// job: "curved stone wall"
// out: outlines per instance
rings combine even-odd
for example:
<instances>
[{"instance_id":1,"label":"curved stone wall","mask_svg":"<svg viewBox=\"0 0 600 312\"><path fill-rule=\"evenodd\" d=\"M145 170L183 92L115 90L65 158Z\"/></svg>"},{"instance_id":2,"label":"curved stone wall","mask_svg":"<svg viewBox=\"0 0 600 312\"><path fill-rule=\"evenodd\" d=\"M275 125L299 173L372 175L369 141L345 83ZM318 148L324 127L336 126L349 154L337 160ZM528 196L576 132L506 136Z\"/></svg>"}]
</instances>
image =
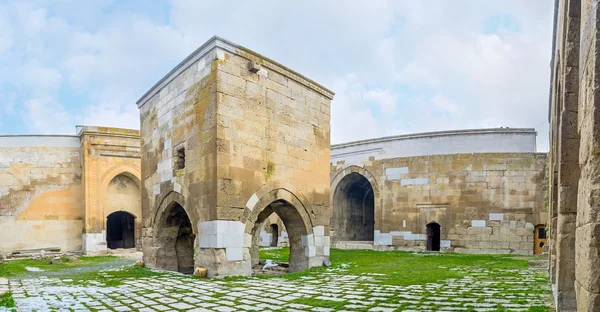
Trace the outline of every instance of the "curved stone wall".
<instances>
[{"instance_id":1,"label":"curved stone wall","mask_svg":"<svg viewBox=\"0 0 600 312\"><path fill-rule=\"evenodd\" d=\"M536 225L545 225L548 218L544 206L546 163L546 154L535 153L535 131L531 129L507 129L501 128L416 134L346 143L332 146L331 157L332 230L350 224L344 219L349 201L362 210L367 203L356 202L357 196L345 200L343 193L347 193L351 186L340 189L340 180L353 175L363 175L374 188L374 240L350 240L340 233L332 233L334 246L338 248L388 248L414 250L424 250L428 248L428 240L437 239L441 250L480 253L507 253L532 254L534 250L534 229ZM438 237L434 238L427 231L427 224L436 223L441 226Z\"/></svg>"},{"instance_id":2,"label":"curved stone wall","mask_svg":"<svg viewBox=\"0 0 600 312\"><path fill-rule=\"evenodd\" d=\"M331 145L331 161L333 164L343 160L345 165L359 164L370 159L388 159L393 158L432 155L441 155L471 153L536 153L536 131L532 129L493 128L487 129L445 131L411 134L386 137Z\"/></svg>"}]
</instances>

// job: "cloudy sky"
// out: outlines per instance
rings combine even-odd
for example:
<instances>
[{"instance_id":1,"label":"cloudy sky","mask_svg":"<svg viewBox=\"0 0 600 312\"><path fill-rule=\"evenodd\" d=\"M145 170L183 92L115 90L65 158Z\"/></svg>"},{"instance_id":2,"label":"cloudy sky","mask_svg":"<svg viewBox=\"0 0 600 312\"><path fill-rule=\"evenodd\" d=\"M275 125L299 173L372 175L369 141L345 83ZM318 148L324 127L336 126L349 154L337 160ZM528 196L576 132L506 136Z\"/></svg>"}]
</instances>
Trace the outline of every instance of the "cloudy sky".
<instances>
[{"instance_id":1,"label":"cloudy sky","mask_svg":"<svg viewBox=\"0 0 600 312\"><path fill-rule=\"evenodd\" d=\"M410 0L283 1L279 0L231 1L176 0L172 1L0 1L0 134L55 133L75 134L75 124L140 128L136 100L167 72L205 41L215 34L254 50L287 66L324 85L336 93L332 106L332 142L336 143L381 136L439 130L494 127L534 127L538 132L538 150L547 151L547 112L552 30L553 0L514 1Z\"/></svg>"}]
</instances>

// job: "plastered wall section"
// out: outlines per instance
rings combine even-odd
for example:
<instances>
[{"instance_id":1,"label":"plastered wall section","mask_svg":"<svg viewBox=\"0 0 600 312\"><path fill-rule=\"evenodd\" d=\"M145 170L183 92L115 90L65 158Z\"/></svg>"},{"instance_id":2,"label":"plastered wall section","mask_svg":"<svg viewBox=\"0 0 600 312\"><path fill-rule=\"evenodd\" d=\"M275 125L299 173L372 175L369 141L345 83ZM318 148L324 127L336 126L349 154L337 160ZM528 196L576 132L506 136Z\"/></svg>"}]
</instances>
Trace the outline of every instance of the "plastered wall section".
<instances>
[{"instance_id":1,"label":"plastered wall section","mask_svg":"<svg viewBox=\"0 0 600 312\"><path fill-rule=\"evenodd\" d=\"M141 167L140 154L140 142L139 131L135 130L105 127L94 127L86 126L81 129L79 134L83 153L83 181L85 213L84 218L85 222L82 236L84 253L94 253L106 250L106 232L107 218L110 213L117 211L124 211L132 214L135 218L136 237L141 241L142 225L141 207L139 198L140 190ZM121 187L118 192L115 185L109 187L115 179L129 183L119 183L127 189ZM121 200L124 196L133 198L127 204ZM138 247L142 246L138 242Z\"/></svg>"},{"instance_id":2,"label":"plastered wall section","mask_svg":"<svg viewBox=\"0 0 600 312\"><path fill-rule=\"evenodd\" d=\"M217 219L242 220L244 209L254 193L265 186L275 188L290 183L295 189L290 191L310 204L309 212L313 226L329 224L330 99L292 79L293 75L281 66L272 65L268 68L263 68L257 73L253 73L247 69L250 60L261 63L265 60L240 48L237 55L225 53L224 59L217 62ZM329 230L326 226L326 236Z\"/></svg>"},{"instance_id":3,"label":"plastered wall section","mask_svg":"<svg viewBox=\"0 0 600 312\"><path fill-rule=\"evenodd\" d=\"M347 164L358 164L371 158L377 159L388 159L400 157L472 153L495 153L499 152L510 153L532 153L536 151L536 133L535 129L501 128L494 128L490 129L482 129L447 131L403 135L332 145L331 150L331 159L332 163L343 160Z\"/></svg>"},{"instance_id":4,"label":"plastered wall section","mask_svg":"<svg viewBox=\"0 0 600 312\"><path fill-rule=\"evenodd\" d=\"M396 247L402 249L424 250L426 245L426 225L432 221L441 225L441 250L476 253L508 253L533 254L533 233L535 224L546 224L547 216L544 206L544 182L546 159L545 154L525 153L486 153L481 154L463 154L408 157L364 161L361 165L375 177L379 188L379 198L380 206L376 205L375 218L375 245ZM348 166L341 162L331 167L334 173Z\"/></svg>"},{"instance_id":5,"label":"plastered wall section","mask_svg":"<svg viewBox=\"0 0 600 312\"><path fill-rule=\"evenodd\" d=\"M2 232L0 240L0 252L11 252L15 250L26 249L59 247L63 251L80 251L82 246L81 237L84 216L81 177L81 158L79 146L79 138L74 136L17 136L13 137L0 137L0 228Z\"/></svg>"}]
</instances>

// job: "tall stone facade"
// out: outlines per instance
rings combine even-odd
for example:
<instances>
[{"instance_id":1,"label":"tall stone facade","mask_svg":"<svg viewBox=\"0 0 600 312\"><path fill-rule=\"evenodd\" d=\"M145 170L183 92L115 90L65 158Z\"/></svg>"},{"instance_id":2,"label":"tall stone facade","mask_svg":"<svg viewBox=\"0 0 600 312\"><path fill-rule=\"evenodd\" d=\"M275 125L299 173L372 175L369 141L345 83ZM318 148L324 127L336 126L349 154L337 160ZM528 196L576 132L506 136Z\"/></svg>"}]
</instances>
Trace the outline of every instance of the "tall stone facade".
<instances>
[{"instance_id":1,"label":"tall stone facade","mask_svg":"<svg viewBox=\"0 0 600 312\"><path fill-rule=\"evenodd\" d=\"M598 79L600 64L598 32L600 28L599 1L595 0L576 1L572 0L557 0L555 8L555 15L549 115L550 129L549 178L550 192L549 214L552 218L550 236L550 254L551 258L550 277L554 287L557 311L598 311L600 307L600 276L598 268L600 256L600 242L598 238L600 225L600 211L597 200L600 187L600 159L597 154L600 149L599 136L600 129L598 112L600 107Z\"/></svg>"},{"instance_id":2,"label":"tall stone facade","mask_svg":"<svg viewBox=\"0 0 600 312\"><path fill-rule=\"evenodd\" d=\"M112 238L116 247L122 246L123 236L129 237L130 247L141 247L141 210L139 184L140 179L139 131L101 127L78 127L78 135L70 136L64 135L46 136L40 135L0 136L0 227L6 235L0 241L0 252L9 253L17 250L58 248L66 252L82 252L90 254L106 251L109 241L106 235L107 228L112 228ZM107 218L116 213L128 214L131 222L124 227L121 218L116 218L113 228Z\"/></svg>"},{"instance_id":3,"label":"tall stone facade","mask_svg":"<svg viewBox=\"0 0 600 312\"><path fill-rule=\"evenodd\" d=\"M330 103L333 93L295 72L252 51L219 38L214 37L189 56L161 80L138 101L141 117L143 237L144 260L150 266L188 272L196 265L207 266L209 276L224 275L249 275L257 262L260 233L266 219L274 212L282 219L288 234L290 247L290 270L295 271L321 265L329 256L329 185Z\"/></svg>"},{"instance_id":4,"label":"tall stone facade","mask_svg":"<svg viewBox=\"0 0 600 312\"><path fill-rule=\"evenodd\" d=\"M548 216L544 204L546 165L546 155L535 151L536 132L532 129L513 129L502 128L413 134L332 145L331 188L333 244L337 248L424 250L435 250L474 253L504 253L527 254L541 253L545 241L545 227Z\"/></svg>"},{"instance_id":5,"label":"tall stone facade","mask_svg":"<svg viewBox=\"0 0 600 312\"><path fill-rule=\"evenodd\" d=\"M109 223L107 218L112 214L118 212L125 212L134 219L134 223L127 225L133 228L134 244L126 247L135 247L141 250L142 223L140 186L141 186L139 131L135 130L101 127L81 127L79 133L82 151L86 151L82 154L82 178L84 210L84 223L83 244L85 253L95 253L107 250L110 239L107 233ZM118 233L113 233L117 236L114 240L118 241L122 240Z\"/></svg>"}]
</instances>

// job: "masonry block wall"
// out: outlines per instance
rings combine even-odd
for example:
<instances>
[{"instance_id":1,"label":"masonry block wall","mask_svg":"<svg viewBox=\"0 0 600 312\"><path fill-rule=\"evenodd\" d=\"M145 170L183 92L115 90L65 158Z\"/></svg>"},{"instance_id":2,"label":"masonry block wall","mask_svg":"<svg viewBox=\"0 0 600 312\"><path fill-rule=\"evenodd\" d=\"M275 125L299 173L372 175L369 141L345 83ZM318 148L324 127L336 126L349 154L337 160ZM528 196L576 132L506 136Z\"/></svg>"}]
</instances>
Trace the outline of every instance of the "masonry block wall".
<instances>
[{"instance_id":1,"label":"masonry block wall","mask_svg":"<svg viewBox=\"0 0 600 312\"><path fill-rule=\"evenodd\" d=\"M81 155L79 145L79 139L75 136L2 136L0 140L0 227L3 233L0 242L0 253L23 249L60 247L63 251L81 251L81 231L83 223L81 176Z\"/></svg>"},{"instance_id":2,"label":"masonry block wall","mask_svg":"<svg viewBox=\"0 0 600 312\"><path fill-rule=\"evenodd\" d=\"M598 158L599 108L597 76L600 60L598 53L598 32L600 21L598 13L599 1L595 0L576 1L572 0L559 0L555 7L554 37L552 51L552 70L549 115L550 129L550 188L551 192L549 210L553 219L551 233L551 262L550 275L555 291L555 303L558 311L596 311L600 305L600 275L598 271L600 243L598 239L600 224L600 213L598 201L600 162Z\"/></svg>"},{"instance_id":3,"label":"masonry block wall","mask_svg":"<svg viewBox=\"0 0 600 312\"><path fill-rule=\"evenodd\" d=\"M177 257L177 252L164 249L170 239L161 225L175 202L183 207L191 223L196 246L195 264L208 267L210 275L250 274L257 250L260 227L270 213L278 213L290 233L291 257L298 260L298 269L322 264L329 251L329 119L331 92L285 67L244 48L215 37L194 52L137 102L140 107L143 163L142 170L142 200L144 224L144 256L149 265L160 266L160 256ZM185 152L184 166L178 161L180 150Z\"/></svg>"},{"instance_id":4,"label":"masonry block wall","mask_svg":"<svg viewBox=\"0 0 600 312\"><path fill-rule=\"evenodd\" d=\"M139 223L136 228L141 239L141 223L139 185L139 140L138 131L133 130L97 127L78 127L79 135L53 135L0 136L0 227L5 233L0 240L0 253L9 253L16 250L29 249L59 248L64 252L75 252L94 253L106 250L106 218L111 212L126 211L136 217Z\"/></svg>"},{"instance_id":5,"label":"masonry block wall","mask_svg":"<svg viewBox=\"0 0 600 312\"><path fill-rule=\"evenodd\" d=\"M140 195L140 145L139 131L135 130L105 127L96 127L87 126L78 128L82 154L82 174L84 214L83 251L88 254L102 252L107 250L107 218L112 212L123 211L135 217L135 236L137 240L136 247L141 250L142 222Z\"/></svg>"},{"instance_id":6,"label":"masonry block wall","mask_svg":"<svg viewBox=\"0 0 600 312\"><path fill-rule=\"evenodd\" d=\"M367 178L374 194L374 230L373 245L377 248L387 248L411 250L425 250L427 246L427 225L433 223L440 224L440 249L472 253L505 253L532 254L534 250L534 230L537 225L545 225L548 216L544 206L546 159L545 154L527 153L479 153L400 157L389 157L395 155L382 144L379 149L354 147L353 153L343 154L333 146L332 154L339 155L331 168L333 217L332 225L346 217L335 215L343 204L334 193L339 191L345 177L356 173ZM368 243L343 240L334 233L334 245L340 248L370 248ZM403 153L409 154L414 151L406 148ZM388 145L396 146L396 142L390 141ZM528 149L533 150L535 145L531 144Z\"/></svg>"}]
</instances>

